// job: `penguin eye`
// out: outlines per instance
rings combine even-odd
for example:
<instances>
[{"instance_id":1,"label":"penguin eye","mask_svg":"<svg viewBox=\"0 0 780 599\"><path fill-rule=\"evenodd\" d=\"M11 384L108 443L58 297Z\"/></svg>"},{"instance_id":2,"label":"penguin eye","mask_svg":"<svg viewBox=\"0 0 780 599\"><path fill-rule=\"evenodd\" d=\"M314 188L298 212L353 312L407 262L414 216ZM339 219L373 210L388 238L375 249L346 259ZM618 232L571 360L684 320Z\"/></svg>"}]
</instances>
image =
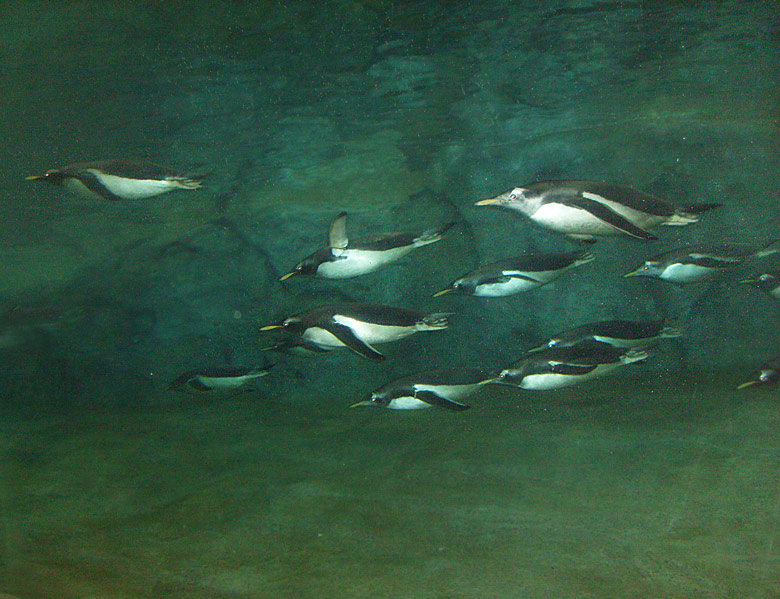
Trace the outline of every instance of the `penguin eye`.
<instances>
[{"instance_id":1,"label":"penguin eye","mask_svg":"<svg viewBox=\"0 0 780 599\"><path fill-rule=\"evenodd\" d=\"M518 197L516 193L511 193L509 196L509 200L514 200Z\"/></svg>"},{"instance_id":2,"label":"penguin eye","mask_svg":"<svg viewBox=\"0 0 780 599\"><path fill-rule=\"evenodd\" d=\"M759 278L760 281L769 281L771 277L767 274L762 274Z\"/></svg>"}]
</instances>

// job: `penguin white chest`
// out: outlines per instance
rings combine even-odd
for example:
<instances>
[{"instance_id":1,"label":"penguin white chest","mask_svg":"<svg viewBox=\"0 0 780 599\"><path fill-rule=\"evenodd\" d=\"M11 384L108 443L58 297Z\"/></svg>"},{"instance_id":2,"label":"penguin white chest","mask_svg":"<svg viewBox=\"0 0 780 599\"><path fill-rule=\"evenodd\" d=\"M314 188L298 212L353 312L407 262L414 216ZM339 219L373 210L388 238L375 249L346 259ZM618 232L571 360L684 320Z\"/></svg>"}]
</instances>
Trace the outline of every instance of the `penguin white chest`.
<instances>
[{"instance_id":1,"label":"penguin white chest","mask_svg":"<svg viewBox=\"0 0 780 599\"><path fill-rule=\"evenodd\" d=\"M398 410L412 410L423 409L432 407L430 404L420 400L410 395L403 396L394 398L387 404L387 408Z\"/></svg>"},{"instance_id":2,"label":"penguin white chest","mask_svg":"<svg viewBox=\"0 0 780 599\"><path fill-rule=\"evenodd\" d=\"M126 199L139 199L146 198L161 194L172 190L175 186L171 181L165 180L144 180L130 179L108 174L94 169L89 169L89 172L111 193L119 197Z\"/></svg>"},{"instance_id":3,"label":"penguin white chest","mask_svg":"<svg viewBox=\"0 0 780 599\"><path fill-rule=\"evenodd\" d=\"M380 251L363 250L355 249L335 250L334 254L339 255L336 260L322 263L317 270L317 275L326 278L333 279L350 278L374 271L400 258L411 251L412 246Z\"/></svg>"},{"instance_id":4,"label":"penguin white chest","mask_svg":"<svg viewBox=\"0 0 780 599\"><path fill-rule=\"evenodd\" d=\"M603 235L608 234L619 234L619 230L598 218L586 210L565 205L560 203L550 202L539 207L530 218L537 223L556 231L566 233Z\"/></svg>"},{"instance_id":5,"label":"penguin white chest","mask_svg":"<svg viewBox=\"0 0 780 599\"><path fill-rule=\"evenodd\" d=\"M773 297L774 299L779 300L780 300L780 286L779 286L769 291L769 295Z\"/></svg>"},{"instance_id":6,"label":"penguin white chest","mask_svg":"<svg viewBox=\"0 0 780 599\"><path fill-rule=\"evenodd\" d=\"M578 376L566 375L555 373L541 373L537 374L526 375L522 380L518 387L529 390L548 390L566 387L577 383L585 378L584 376Z\"/></svg>"},{"instance_id":7,"label":"penguin white chest","mask_svg":"<svg viewBox=\"0 0 780 599\"><path fill-rule=\"evenodd\" d=\"M416 329L414 325L407 326L379 324L357 320L351 317L340 315L335 315L333 320L337 323L349 327L357 337L367 343L378 343L394 341L402 339L415 333Z\"/></svg>"},{"instance_id":8,"label":"penguin white chest","mask_svg":"<svg viewBox=\"0 0 780 599\"><path fill-rule=\"evenodd\" d=\"M475 290L474 295L481 297L503 297L530 290L540 286L542 284L537 282L518 277L510 277L508 280L478 285Z\"/></svg>"},{"instance_id":9,"label":"penguin white chest","mask_svg":"<svg viewBox=\"0 0 780 599\"><path fill-rule=\"evenodd\" d=\"M674 263L666 267L659 276L661 279L680 283L701 281L713 277L718 273L718 269L709 268L693 264L688 264Z\"/></svg>"}]
</instances>

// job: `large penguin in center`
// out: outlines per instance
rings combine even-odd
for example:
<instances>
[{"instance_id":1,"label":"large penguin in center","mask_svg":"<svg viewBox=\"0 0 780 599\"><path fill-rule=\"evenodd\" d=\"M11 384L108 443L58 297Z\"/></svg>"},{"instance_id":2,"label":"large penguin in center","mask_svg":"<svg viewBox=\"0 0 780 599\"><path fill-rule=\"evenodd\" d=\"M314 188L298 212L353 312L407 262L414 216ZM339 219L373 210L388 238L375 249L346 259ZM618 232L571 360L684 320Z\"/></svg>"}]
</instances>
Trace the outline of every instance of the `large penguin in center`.
<instances>
[{"instance_id":1,"label":"large penguin in center","mask_svg":"<svg viewBox=\"0 0 780 599\"><path fill-rule=\"evenodd\" d=\"M385 343L402 339L420 331L440 330L448 327L447 314L441 313L427 314L413 310L367 303L342 303L323 306L285 319L281 324L264 326L260 330L265 331L279 329L285 333L308 344L326 350L330 350L346 347L366 358L376 360L383 360L385 356L373 348L372 344Z\"/></svg>"},{"instance_id":2,"label":"large penguin in center","mask_svg":"<svg viewBox=\"0 0 780 599\"><path fill-rule=\"evenodd\" d=\"M628 187L604 182L580 180L554 180L538 182L512 189L496 197L475 202L477 206L494 205L519 211L538 224L576 239L591 241L597 236L621 234L644 240L657 240L656 236L646 230L658 225L686 225L697 221L702 213L720 205L715 203L701 204L678 208L660 199Z\"/></svg>"},{"instance_id":3,"label":"large penguin in center","mask_svg":"<svg viewBox=\"0 0 780 599\"><path fill-rule=\"evenodd\" d=\"M201 180L184 176L167 168L152 164L121 160L103 160L74 164L49 170L43 174L30 176L26 180L41 181L57 186L64 186L82 196L90 198L100 198L110 200L125 200L144 199L179 189L191 190L201 188Z\"/></svg>"},{"instance_id":4,"label":"large penguin in center","mask_svg":"<svg viewBox=\"0 0 780 599\"><path fill-rule=\"evenodd\" d=\"M382 234L362 239L350 240L347 234L347 212L341 212L330 224L328 246L321 248L300 262L293 271L281 277L281 282L295 275L311 275L328 279L340 279L356 277L376 270L401 258L417 248L439 241L443 236L455 223L449 223L439 228L428 230L420 234L404 233Z\"/></svg>"}]
</instances>

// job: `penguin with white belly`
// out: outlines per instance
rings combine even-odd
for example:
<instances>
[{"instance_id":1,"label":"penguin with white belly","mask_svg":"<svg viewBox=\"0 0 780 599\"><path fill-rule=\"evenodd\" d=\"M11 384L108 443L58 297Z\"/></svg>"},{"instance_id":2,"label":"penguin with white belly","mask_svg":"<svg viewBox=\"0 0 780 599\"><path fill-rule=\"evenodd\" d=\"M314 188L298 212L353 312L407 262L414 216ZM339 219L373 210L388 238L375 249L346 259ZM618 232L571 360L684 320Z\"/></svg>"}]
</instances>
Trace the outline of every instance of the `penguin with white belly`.
<instances>
[{"instance_id":1,"label":"penguin with white belly","mask_svg":"<svg viewBox=\"0 0 780 599\"><path fill-rule=\"evenodd\" d=\"M235 392L247 386L255 380L268 375L270 368L209 368L190 371L178 377L169 385L169 389L182 390L200 393L217 392Z\"/></svg>"},{"instance_id":2,"label":"penguin with white belly","mask_svg":"<svg viewBox=\"0 0 780 599\"><path fill-rule=\"evenodd\" d=\"M643 360L649 356L648 352L638 349L628 349L616 348L600 342L585 342L574 346L559 348L555 347L527 354L501 371L497 377L486 382L502 384L529 390L547 390L567 387L602 375L622 366Z\"/></svg>"},{"instance_id":3,"label":"penguin with white belly","mask_svg":"<svg viewBox=\"0 0 780 599\"><path fill-rule=\"evenodd\" d=\"M401 258L417 248L437 242L456 223L449 223L439 228L428 230L420 234L406 233L383 234L362 239L350 240L346 231L347 213L342 211L332 222L329 231L329 241L328 246L321 248L300 262L293 271L282 276L280 280L284 281L296 275L311 275L328 279L340 279L356 277L376 270Z\"/></svg>"},{"instance_id":4,"label":"penguin with white belly","mask_svg":"<svg viewBox=\"0 0 780 599\"><path fill-rule=\"evenodd\" d=\"M463 411L470 407L461 401L474 393L485 384L486 371L474 368L461 368L430 371L400 378L384 385L372 394L371 398L354 404L349 407L376 406L394 410L414 410L434 407L438 407L454 411Z\"/></svg>"},{"instance_id":5,"label":"penguin with white belly","mask_svg":"<svg viewBox=\"0 0 780 599\"><path fill-rule=\"evenodd\" d=\"M184 176L169 169L152 164L135 162L124 160L104 160L74 164L49 170L41 175L28 176L26 180L41 181L57 186L63 186L85 197L112 200L131 200L148 198L179 189L189 190L201 188L201 180Z\"/></svg>"},{"instance_id":6,"label":"penguin with white belly","mask_svg":"<svg viewBox=\"0 0 780 599\"><path fill-rule=\"evenodd\" d=\"M512 295L540 287L554 281L572 268L588 263L594 259L594 254L584 251L575 251L564 253L532 254L500 261L477 268L454 281L449 287L434 294L434 298L449 293L453 293L484 297L499 297Z\"/></svg>"},{"instance_id":7,"label":"penguin with white belly","mask_svg":"<svg viewBox=\"0 0 780 599\"><path fill-rule=\"evenodd\" d=\"M332 350L345 347L366 358L374 360L382 360L386 357L371 346L372 345L400 340L420 331L432 331L445 329L448 325L447 314L441 313L428 314L408 309L365 303L344 303L323 306L285 319L281 324L264 326L260 330L265 331L278 329L294 338L324 350Z\"/></svg>"},{"instance_id":8,"label":"penguin with white belly","mask_svg":"<svg viewBox=\"0 0 780 599\"><path fill-rule=\"evenodd\" d=\"M678 284L695 283L712 279L739 266L750 259L763 257L779 252L778 242L773 241L760 249L744 244L696 245L683 247L665 252L646 260L642 266L624 275L624 277L640 276L654 278Z\"/></svg>"},{"instance_id":9,"label":"penguin with white belly","mask_svg":"<svg viewBox=\"0 0 780 599\"><path fill-rule=\"evenodd\" d=\"M659 225L686 225L697 221L701 214L720 205L715 203L678 207L660 199L628 187L604 182L580 180L556 180L538 182L512 189L496 197L475 202L477 206L491 205L508 208L522 213L537 224L575 239L593 241L596 236L623 235L644 240L657 240L656 236L646 229Z\"/></svg>"}]
</instances>

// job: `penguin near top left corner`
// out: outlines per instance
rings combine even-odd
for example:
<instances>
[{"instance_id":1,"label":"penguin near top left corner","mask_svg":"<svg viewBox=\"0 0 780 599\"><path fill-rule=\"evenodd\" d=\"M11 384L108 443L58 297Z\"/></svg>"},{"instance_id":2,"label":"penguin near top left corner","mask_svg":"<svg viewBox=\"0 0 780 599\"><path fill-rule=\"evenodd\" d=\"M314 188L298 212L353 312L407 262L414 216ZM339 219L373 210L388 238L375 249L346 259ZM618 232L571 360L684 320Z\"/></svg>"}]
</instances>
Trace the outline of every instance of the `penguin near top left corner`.
<instances>
[{"instance_id":1,"label":"penguin near top left corner","mask_svg":"<svg viewBox=\"0 0 780 599\"><path fill-rule=\"evenodd\" d=\"M677 207L658 198L625 186L605 182L581 180L553 180L537 182L515 188L495 197L475 202L477 206L493 205L508 208L522 213L537 224L575 239L592 242L596 236L623 235L643 240L657 240L656 236L647 230L658 225L686 225L697 221L701 214L721 205L714 203Z\"/></svg>"},{"instance_id":2,"label":"penguin near top left corner","mask_svg":"<svg viewBox=\"0 0 780 599\"><path fill-rule=\"evenodd\" d=\"M179 189L191 190L200 188L202 184L199 179L187 177L170 169L153 164L121 160L103 160L98 161L79 163L51 169L40 175L33 175L25 178L31 181L43 181L56 186L63 186L83 197L113 200L131 200L148 198Z\"/></svg>"}]
</instances>

